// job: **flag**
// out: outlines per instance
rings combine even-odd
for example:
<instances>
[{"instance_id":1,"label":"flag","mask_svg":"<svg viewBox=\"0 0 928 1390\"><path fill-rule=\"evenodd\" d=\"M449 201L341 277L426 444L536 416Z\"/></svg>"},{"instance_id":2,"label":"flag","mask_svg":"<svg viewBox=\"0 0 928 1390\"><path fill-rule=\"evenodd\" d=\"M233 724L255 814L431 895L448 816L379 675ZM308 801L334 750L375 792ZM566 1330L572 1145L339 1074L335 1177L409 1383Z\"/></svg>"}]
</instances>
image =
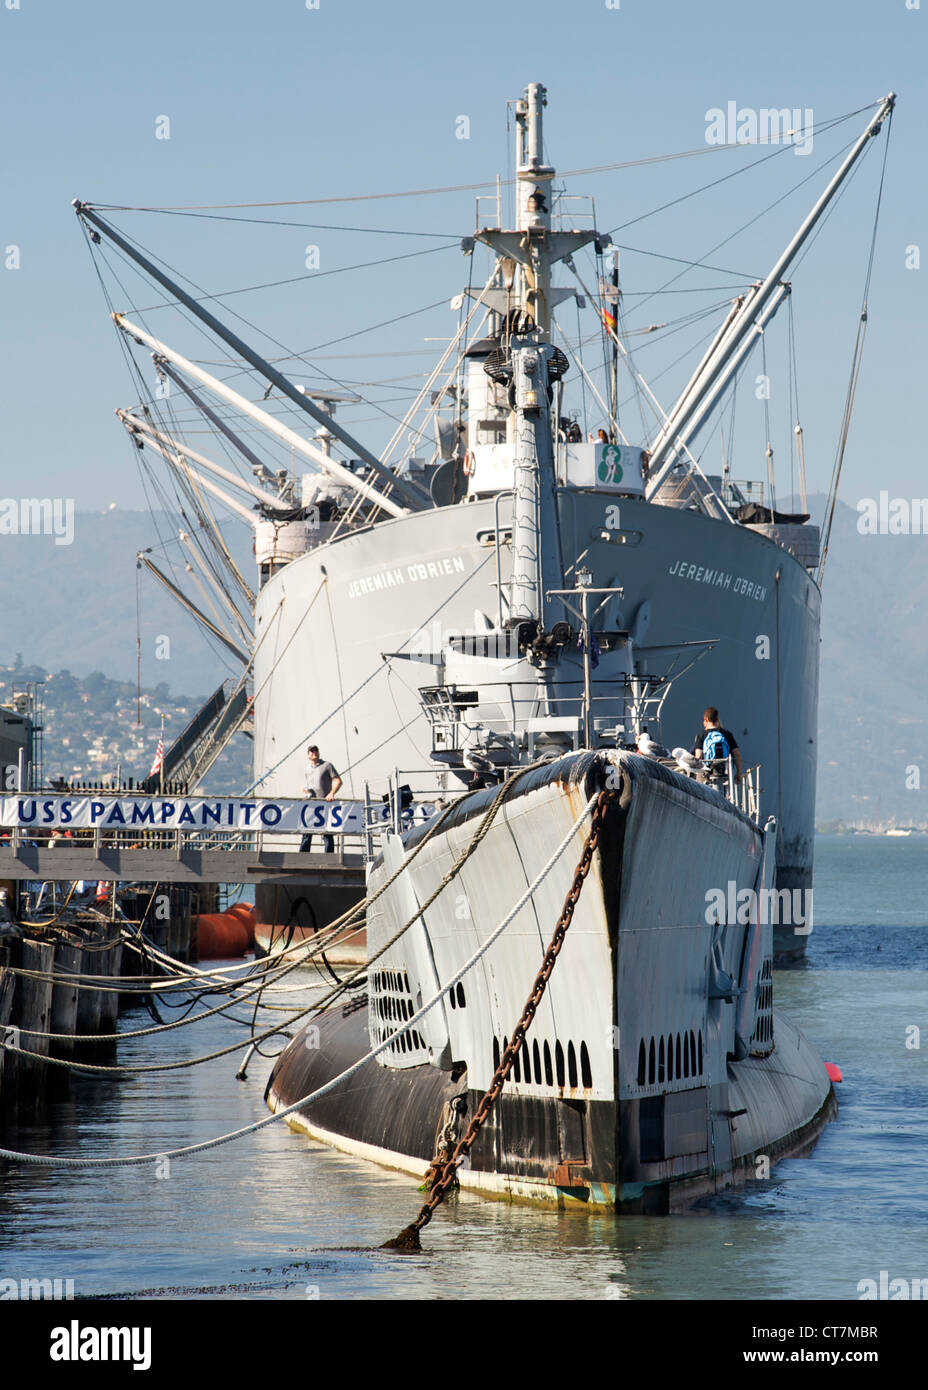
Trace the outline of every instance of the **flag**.
<instances>
[{"instance_id":1,"label":"flag","mask_svg":"<svg viewBox=\"0 0 928 1390\"><path fill-rule=\"evenodd\" d=\"M618 287L600 278L599 285L599 294L601 307L599 311L604 324L608 332L615 333L617 328L617 308L619 301L619 292Z\"/></svg>"},{"instance_id":2,"label":"flag","mask_svg":"<svg viewBox=\"0 0 928 1390\"><path fill-rule=\"evenodd\" d=\"M153 776L163 771L164 750L163 733L159 738L155 757L148 776Z\"/></svg>"},{"instance_id":3,"label":"flag","mask_svg":"<svg viewBox=\"0 0 928 1390\"><path fill-rule=\"evenodd\" d=\"M591 632L590 649L590 656L591 668L595 669L599 664L601 654L601 650L596 640L595 633ZM577 647L580 652L584 652L584 637L582 629L578 638Z\"/></svg>"}]
</instances>

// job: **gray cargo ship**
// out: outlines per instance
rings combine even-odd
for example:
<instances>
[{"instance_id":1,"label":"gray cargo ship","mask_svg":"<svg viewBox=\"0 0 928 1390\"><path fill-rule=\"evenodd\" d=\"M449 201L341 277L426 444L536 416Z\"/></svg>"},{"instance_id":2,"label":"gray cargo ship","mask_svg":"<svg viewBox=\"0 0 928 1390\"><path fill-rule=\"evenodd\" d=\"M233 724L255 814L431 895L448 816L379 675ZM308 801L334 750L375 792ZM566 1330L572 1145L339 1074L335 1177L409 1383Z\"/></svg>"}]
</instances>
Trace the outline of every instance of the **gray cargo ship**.
<instances>
[{"instance_id":1,"label":"gray cargo ship","mask_svg":"<svg viewBox=\"0 0 928 1390\"><path fill-rule=\"evenodd\" d=\"M602 263L610 238L568 225L542 145L544 87L532 83L516 106L516 226L478 229L494 264L430 383L437 444L432 458L388 467L335 420L332 391L320 407L82 204L84 220L116 242L294 404L323 424L310 442L120 315L126 334L152 349L159 373L204 385L317 465L299 485L261 486L254 541L259 574L251 652L256 784L266 796L302 795L307 742L319 744L357 800L390 796L394 824L369 868L368 1009L322 1015L323 1048L298 1037L279 1059L267 1094L272 1105L294 1105L368 1052L364 1086L321 1098L290 1121L338 1146L420 1173L435 1155L435 1129L454 1133L496 1074L585 838L584 812L604 785L614 788L576 919L531 1036L511 1063L508 1088L458 1178L476 1189L560 1203L572 1199L629 1210L670 1210L747 1174L755 1157L797 1152L812 1142L835 1104L825 1065L772 1004L772 955L802 953L810 925L820 602L818 533L806 514L782 515L701 469L690 446L790 290L785 274L894 104L886 98L767 277L739 296L647 448L622 433L614 390L606 428L589 437L561 412L564 378L575 364L554 340L553 307L578 291L552 281L587 246ZM137 441L203 482L210 461L158 432L146 413L122 415ZM740 750L708 764L692 734L705 706L719 705ZM257 900L269 929L293 922L296 889ZM347 904L334 892L310 903L313 930ZM444 806L441 822L411 829L418 808ZM510 926L497 936L504 909L531 888ZM602 313L617 355L624 350L611 313ZM428 901L447 871L456 883ZM543 887L535 879L559 845Z\"/></svg>"}]
</instances>

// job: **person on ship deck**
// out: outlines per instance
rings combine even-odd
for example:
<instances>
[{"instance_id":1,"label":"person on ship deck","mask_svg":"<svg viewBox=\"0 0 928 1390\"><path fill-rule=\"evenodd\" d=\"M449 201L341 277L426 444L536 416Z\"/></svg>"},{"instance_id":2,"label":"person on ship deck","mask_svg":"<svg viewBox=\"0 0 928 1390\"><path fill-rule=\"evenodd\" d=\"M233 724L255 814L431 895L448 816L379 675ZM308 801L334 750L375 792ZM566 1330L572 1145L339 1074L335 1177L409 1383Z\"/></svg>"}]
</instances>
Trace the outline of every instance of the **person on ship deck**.
<instances>
[{"instance_id":1,"label":"person on ship deck","mask_svg":"<svg viewBox=\"0 0 928 1390\"><path fill-rule=\"evenodd\" d=\"M741 753L733 734L721 726L718 708L708 706L703 713L703 729L695 738L693 751L695 758L704 760L707 764L726 761L730 756L734 762L736 783L740 783L742 774Z\"/></svg>"}]
</instances>

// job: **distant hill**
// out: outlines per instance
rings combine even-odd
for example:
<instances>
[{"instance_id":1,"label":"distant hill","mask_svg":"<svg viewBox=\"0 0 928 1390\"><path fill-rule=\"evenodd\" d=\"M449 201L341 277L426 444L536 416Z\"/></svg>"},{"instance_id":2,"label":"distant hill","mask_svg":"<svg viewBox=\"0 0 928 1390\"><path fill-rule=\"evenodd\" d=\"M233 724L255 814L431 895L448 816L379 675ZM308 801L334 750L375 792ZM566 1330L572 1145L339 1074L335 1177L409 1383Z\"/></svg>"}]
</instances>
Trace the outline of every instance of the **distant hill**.
<instances>
[{"instance_id":1,"label":"distant hill","mask_svg":"<svg viewBox=\"0 0 928 1390\"><path fill-rule=\"evenodd\" d=\"M183 586L184 555L177 539L177 523L165 513L114 511L103 513L77 512L72 545L59 545L49 536L0 536L0 590L6 597L0 629L0 664L10 664L20 652L24 662L56 671L66 668L77 677L103 671L114 680L136 681L136 580L140 580L142 682L150 688L164 682L174 691L209 693L226 676L240 672L239 664L189 616L147 571L136 571L136 552L153 547L151 559L171 577L170 559ZM235 559L247 581L253 584L254 570L250 528L243 522L223 523L223 531ZM170 638L170 656L156 659L156 639L164 634ZM192 583L184 586L200 606L204 606Z\"/></svg>"},{"instance_id":2,"label":"distant hill","mask_svg":"<svg viewBox=\"0 0 928 1390\"><path fill-rule=\"evenodd\" d=\"M817 821L928 825L928 581L928 535L860 535L855 508L838 503L824 582ZM124 683L129 694L115 698L134 700L136 673L136 552L165 538L168 554L180 559L173 521L166 515L115 511L77 514L74 544L59 547L48 537L0 536L0 586L7 597L0 629L0 665L12 665L18 651L25 662L80 678L104 671L111 682ZM237 664L217 646L215 652L195 622L144 572L141 576L142 685L192 710ZM250 535L244 523L227 529L233 552L249 583L255 574ZM216 777L227 778L237 758L246 769L251 745L237 737L231 765L217 764ZM161 634L171 637L170 659L156 660L154 642ZM814 518L820 518L825 498L809 499ZM906 787L915 767L925 790ZM51 726L46 737L50 751L56 735Z\"/></svg>"},{"instance_id":3,"label":"distant hill","mask_svg":"<svg viewBox=\"0 0 928 1390\"><path fill-rule=\"evenodd\" d=\"M907 825L928 823L928 585L928 535L860 535L857 529L858 513L849 506L838 504L823 583L823 601L817 820L874 821ZM921 788L907 788L906 782L916 768Z\"/></svg>"},{"instance_id":4,"label":"distant hill","mask_svg":"<svg viewBox=\"0 0 928 1390\"><path fill-rule=\"evenodd\" d=\"M198 696L171 694L166 684L138 692L135 682L111 680L98 671L79 678L66 669L50 674L43 666L0 666L0 705L10 704L15 691L27 690L32 682L42 681L40 718L43 730L43 764L45 781L62 778L70 782L138 781L149 775L156 752L164 715L164 742L167 750L204 701ZM252 743L245 735L236 735L207 774L203 790L216 794L238 794L251 784Z\"/></svg>"}]
</instances>

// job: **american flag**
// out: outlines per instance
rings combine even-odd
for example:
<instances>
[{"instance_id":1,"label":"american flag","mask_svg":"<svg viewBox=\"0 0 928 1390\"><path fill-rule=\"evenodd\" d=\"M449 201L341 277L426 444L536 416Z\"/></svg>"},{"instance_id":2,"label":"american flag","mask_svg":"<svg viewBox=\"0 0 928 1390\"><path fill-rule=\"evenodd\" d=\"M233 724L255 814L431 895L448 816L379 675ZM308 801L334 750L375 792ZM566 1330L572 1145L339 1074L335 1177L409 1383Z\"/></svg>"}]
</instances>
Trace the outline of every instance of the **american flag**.
<instances>
[{"instance_id":1,"label":"american flag","mask_svg":"<svg viewBox=\"0 0 928 1390\"><path fill-rule=\"evenodd\" d=\"M161 772L163 767L164 751L163 733L159 738L155 757L149 775L152 776Z\"/></svg>"}]
</instances>

